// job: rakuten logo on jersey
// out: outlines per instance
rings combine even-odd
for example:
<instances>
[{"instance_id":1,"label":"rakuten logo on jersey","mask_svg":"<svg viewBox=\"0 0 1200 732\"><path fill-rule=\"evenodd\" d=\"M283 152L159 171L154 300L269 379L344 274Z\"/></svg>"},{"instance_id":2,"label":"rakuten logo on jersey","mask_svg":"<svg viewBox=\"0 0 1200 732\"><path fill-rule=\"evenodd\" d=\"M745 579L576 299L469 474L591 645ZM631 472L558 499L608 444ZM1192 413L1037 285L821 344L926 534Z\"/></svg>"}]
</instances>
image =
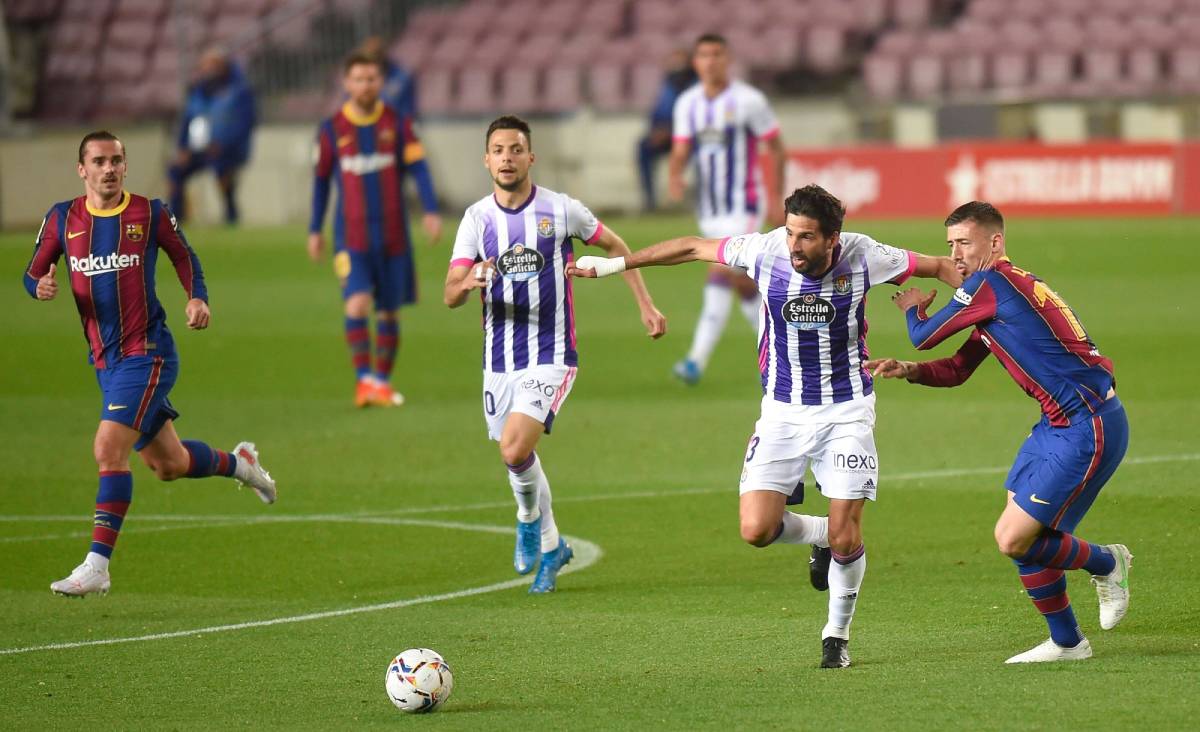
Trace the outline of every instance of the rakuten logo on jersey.
<instances>
[{"instance_id":1,"label":"rakuten logo on jersey","mask_svg":"<svg viewBox=\"0 0 1200 732\"><path fill-rule=\"evenodd\" d=\"M119 254L113 253L103 257L93 254L82 258L73 256L69 257L69 265L71 270L83 274L88 277L92 277L98 275L141 266L141 256L137 254Z\"/></svg>"},{"instance_id":2,"label":"rakuten logo on jersey","mask_svg":"<svg viewBox=\"0 0 1200 732\"><path fill-rule=\"evenodd\" d=\"M395 153L373 153L348 156L340 158L340 166L343 172L358 175L364 175L377 172L393 166L395 162Z\"/></svg>"}]
</instances>

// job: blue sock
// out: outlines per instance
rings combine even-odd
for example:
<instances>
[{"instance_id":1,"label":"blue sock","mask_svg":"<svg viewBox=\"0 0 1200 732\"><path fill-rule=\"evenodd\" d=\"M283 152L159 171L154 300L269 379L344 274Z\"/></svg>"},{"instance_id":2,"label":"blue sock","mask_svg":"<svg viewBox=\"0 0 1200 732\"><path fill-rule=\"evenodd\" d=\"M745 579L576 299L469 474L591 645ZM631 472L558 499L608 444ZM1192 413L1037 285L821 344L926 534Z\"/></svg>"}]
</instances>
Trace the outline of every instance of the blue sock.
<instances>
[{"instance_id":1,"label":"blue sock","mask_svg":"<svg viewBox=\"0 0 1200 732\"><path fill-rule=\"evenodd\" d=\"M1021 581L1034 605L1043 616L1049 627L1051 637L1058 646L1074 647L1084 640L1068 598L1065 572L1061 569L1016 562L1020 575Z\"/></svg>"},{"instance_id":2,"label":"blue sock","mask_svg":"<svg viewBox=\"0 0 1200 732\"><path fill-rule=\"evenodd\" d=\"M202 478L217 475L232 477L237 466L237 458L233 454L213 448L203 442L192 440L183 440L182 444L190 455L190 465L185 477L192 478Z\"/></svg>"},{"instance_id":3,"label":"blue sock","mask_svg":"<svg viewBox=\"0 0 1200 732\"><path fill-rule=\"evenodd\" d=\"M99 487L97 495L92 540L90 551L105 557L110 558L132 498L132 477L130 471L101 471L99 477Z\"/></svg>"}]
</instances>

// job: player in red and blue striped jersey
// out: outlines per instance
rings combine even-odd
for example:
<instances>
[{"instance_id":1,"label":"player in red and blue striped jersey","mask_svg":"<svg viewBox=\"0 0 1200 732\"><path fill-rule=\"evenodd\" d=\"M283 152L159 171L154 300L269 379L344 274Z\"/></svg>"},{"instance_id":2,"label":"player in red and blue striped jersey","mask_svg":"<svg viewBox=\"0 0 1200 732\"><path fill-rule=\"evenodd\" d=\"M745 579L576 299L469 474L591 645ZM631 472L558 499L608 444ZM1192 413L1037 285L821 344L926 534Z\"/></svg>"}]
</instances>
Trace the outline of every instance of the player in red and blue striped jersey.
<instances>
[{"instance_id":1,"label":"player in red and blue striped jersey","mask_svg":"<svg viewBox=\"0 0 1200 732\"><path fill-rule=\"evenodd\" d=\"M1051 638L1033 649L1008 659L1008 664L1090 658L1091 646L1079 629L1066 592L1065 570L1084 569L1091 574L1100 599L1100 624L1105 630L1116 626L1128 608L1128 574L1132 556L1122 544L1095 545L1072 534L1124 456L1128 442L1128 425L1124 409L1116 394L1113 362L1100 352L1070 307L1038 277L1017 267L1006 256L1003 217L992 205L977 201L962 205L945 220L952 257L965 280L948 305L932 315L925 312L935 296L911 288L893 297L907 318L910 338L919 350L931 348L955 333L973 328L971 335L952 357L919 363L882 359L866 363L876 374L931 386L956 386L965 382L989 353L993 353L1022 389L1041 404L1042 417L1022 446L1007 477L1008 502L994 530L999 550L1014 560L1028 594L1049 625Z\"/></svg>"},{"instance_id":2,"label":"player in red and blue striped jersey","mask_svg":"<svg viewBox=\"0 0 1200 732\"><path fill-rule=\"evenodd\" d=\"M101 421L94 440L94 453L100 473L91 547L84 561L67 577L50 585L53 592L74 597L109 590L109 560L133 494L129 457L135 449L161 480L225 475L251 486L265 503L275 502L275 483L261 467L254 444L242 441L230 454L194 440L181 441L172 424L179 415L168 398L180 365L165 313L155 293L155 264L160 249L168 256L188 297L186 315L188 328L207 329L210 318L207 292L200 263L166 204L124 191L126 160L124 145L110 132L100 131L87 134L80 144L77 171L85 186L85 195L53 205L43 222L23 281L28 293L40 301L57 297L56 262L65 256L70 286L77 305L102 394Z\"/></svg>"},{"instance_id":3,"label":"player in red and blue striped jersey","mask_svg":"<svg viewBox=\"0 0 1200 732\"><path fill-rule=\"evenodd\" d=\"M325 245L321 234L332 178L339 192L334 221L334 268L343 288L346 338L350 348L357 381L355 401L358 407L400 405L404 399L390 387L390 380L399 341L399 307L416 302L416 280L403 189L405 174L414 176L425 213L423 224L432 244L440 237L441 225L436 198L422 146L414 132L411 119L401 116L380 99L383 77L382 61L378 56L355 53L345 61L344 88L350 98L337 113L320 124L317 139L318 146L308 252L317 262ZM372 370L368 318L373 304L376 318L375 364Z\"/></svg>"}]
</instances>

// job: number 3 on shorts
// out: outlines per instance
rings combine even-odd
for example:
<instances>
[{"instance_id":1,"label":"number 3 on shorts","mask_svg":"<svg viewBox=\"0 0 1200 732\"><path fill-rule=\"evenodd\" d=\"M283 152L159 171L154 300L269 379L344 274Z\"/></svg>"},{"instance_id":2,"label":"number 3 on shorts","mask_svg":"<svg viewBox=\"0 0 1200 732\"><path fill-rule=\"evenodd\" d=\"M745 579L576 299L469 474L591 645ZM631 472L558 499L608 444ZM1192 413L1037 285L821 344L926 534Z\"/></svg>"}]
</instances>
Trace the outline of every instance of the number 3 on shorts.
<instances>
[{"instance_id":1,"label":"number 3 on shorts","mask_svg":"<svg viewBox=\"0 0 1200 732\"><path fill-rule=\"evenodd\" d=\"M745 460L748 464L754 457L755 453L761 439L757 435L753 435L750 439Z\"/></svg>"}]
</instances>

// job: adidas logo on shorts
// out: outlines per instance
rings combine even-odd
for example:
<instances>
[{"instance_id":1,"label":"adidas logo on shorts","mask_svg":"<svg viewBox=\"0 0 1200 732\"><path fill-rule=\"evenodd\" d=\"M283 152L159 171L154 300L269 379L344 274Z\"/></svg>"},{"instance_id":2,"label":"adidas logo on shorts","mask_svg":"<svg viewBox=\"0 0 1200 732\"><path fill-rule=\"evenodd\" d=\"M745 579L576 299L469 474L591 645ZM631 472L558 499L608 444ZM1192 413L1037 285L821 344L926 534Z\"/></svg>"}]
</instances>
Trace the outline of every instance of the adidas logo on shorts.
<instances>
[{"instance_id":1,"label":"adidas logo on shorts","mask_svg":"<svg viewBox=\"0 0 1200 732\"><path fill-rule=\"evenodd\" d=\"M872 479L867 479L862 487L865 489L875 489L875 485Z\"/></svg>"}]
</instances>

